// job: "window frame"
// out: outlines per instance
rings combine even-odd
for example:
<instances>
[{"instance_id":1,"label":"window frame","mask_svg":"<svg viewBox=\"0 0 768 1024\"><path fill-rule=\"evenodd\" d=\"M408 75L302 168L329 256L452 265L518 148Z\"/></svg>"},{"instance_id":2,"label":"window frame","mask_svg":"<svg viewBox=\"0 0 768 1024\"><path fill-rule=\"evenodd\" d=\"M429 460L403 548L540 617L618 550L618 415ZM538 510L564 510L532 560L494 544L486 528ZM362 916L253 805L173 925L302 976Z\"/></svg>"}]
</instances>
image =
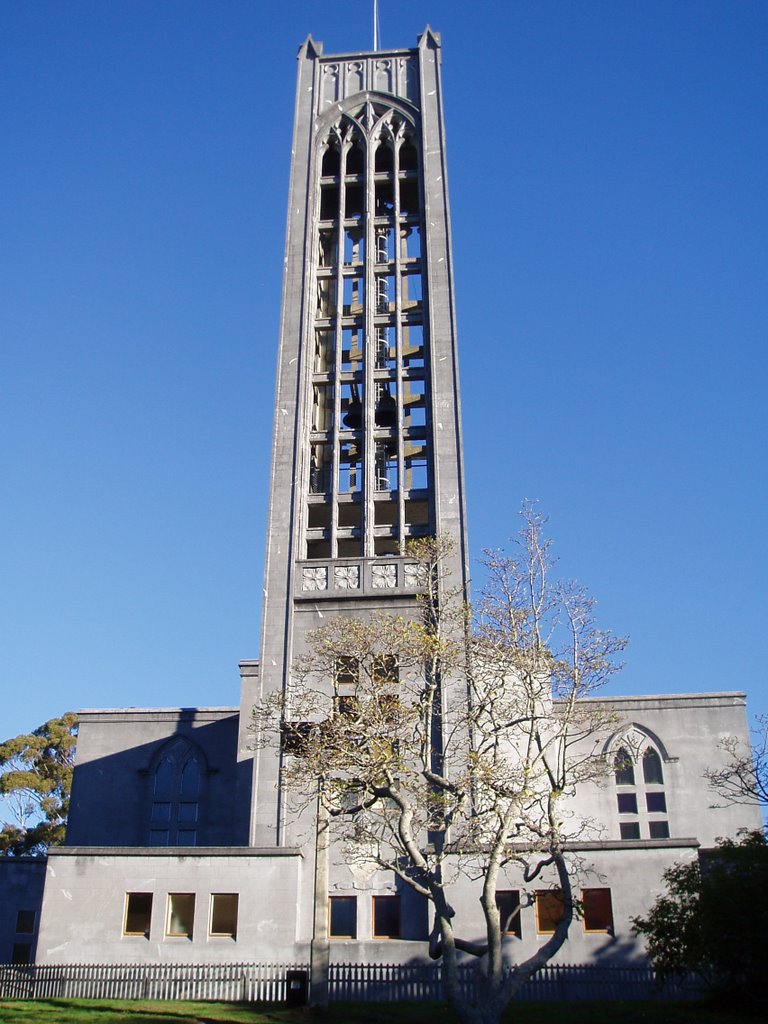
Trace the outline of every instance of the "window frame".
<instances>
[{"instance_id":1,"label":"window frame","mask_svg":"<svg viewBox=\"0 0 768 1024\"><path fill-rule=\"evenodd\" d=\"M564 915L565 909L562 891L558 889L547 889L545 890L536 890L534 898L537 935L551 935L555 933L557 926ZM546 927L542 927L545 922L542 921L543 914L541 909L548 903L551 905L555 901L559 902L561 909L560 917L556 918L548 911L546 911L549 920ZM551 928L548 925L549 923L553 924Z\"/></svg>"},{"instance_id":2,"label":"window frame","mask_svg":"<svg viewBox=\"0 0 768 1024\"><path fill-rule=\"evenodd\" d=\"M165 938L182 938L193 942L194 934L195 917L196 905L196 893L184 892L169 892L167 895L166 918L165 923ZM171 922L173 911L173 900L178 898L187 898L191 900L191 926L189 930L184 932L171 932Z\"/></svg>"},{"instance_id":3,"label":"window frame","mask_svg":"<svg viewBox=\"0 0 768 1024\"><path fill-rule=\"evenodd\" d=\"M614 930L614 920L612 900L612 893L610 887L589 887L581 890L582 912L582 926L585 934L613 934ZM587 894L598 894L608 894L602 898L607 898L607 903L608 913L607 917L608 923L597 927L588 927L588 914L595 911L593 907L591 912L587 907L591 897Z\"/></svg>"},{"instance_id":4,"label":"window frame","mask_svg":"<svg viewBox=\"0 0 768 1024\"><path fill-rule=\"evenodd\" d=\"M329 940L336 941L343 941L356 940L358 930L357 895L334 894L328 896L328 934ZM351 935L346 932L338 934L334 932L334 915L333 910L334 906L340 906L344 903L354 908L354 921Z\"/></svg>"},{"instance_id":5,"label":"window frame","mask_svg":"<svg viewBox=\"0 0 768 1024\"><path fill-rule=\"evenodd\" d=\"M239 893L224 892L210 893L209 908L208 931L209 938L222 938L237 941L237 937L239 924ZM234 901L234 929L227 931L214 931L214 919L217 901L224 899L229 899Z\"/></svg>"},{"instance_id":6,"label":"window frame","mask_svg":"<svg viewBox=\"0 0 768 1024\"><path fill-rule=\"evenodd\" d=\"M377 894L372 896L371 930L372 938L378 941L387 941L402 939L402 906L400 894ZM397 929L396 934L384 933L377 932L377 906L388 906L396 906L397 914Z\"/></svg>"},{"instance_id":7,"label":"window frame","mask_svg":"<svg viewBox=\"0 0 768 1024\"><path fill-rule=\"evenodd\" d=\"M502 936L513 936L522 940L522 919L520 893L519 889L497 889L495 896L496 905L500 914L500 931ZM503 904L508 900L516 906L511 912L505 914ZM513 926L505 929L505 921Z\"/></svg>"},{"instance_id":8,"label":"window frame","mask_svg":"<svg viewBox=\"0 0 768 1024\"><path fill-rule=\"evenodd\" d=\"M152 913L154 905L154 895L152 892L140 891L126 891L125 896L122 933L123 937L141 937L149 939L151 929ZM149 903L148 911L146 915L146 928L142 930L129 930L128 925L129 914L131 909L130 905L132 898L139 898L141 897L147 898Z\"/></svg>"}]
</instances>

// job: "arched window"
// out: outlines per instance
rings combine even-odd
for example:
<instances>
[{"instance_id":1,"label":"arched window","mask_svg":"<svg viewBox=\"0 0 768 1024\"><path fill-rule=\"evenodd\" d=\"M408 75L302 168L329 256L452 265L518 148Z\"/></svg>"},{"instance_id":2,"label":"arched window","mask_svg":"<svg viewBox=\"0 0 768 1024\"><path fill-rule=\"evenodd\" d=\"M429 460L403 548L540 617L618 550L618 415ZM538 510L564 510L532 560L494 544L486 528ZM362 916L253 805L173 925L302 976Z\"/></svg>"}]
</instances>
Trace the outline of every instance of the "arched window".
<instances>
[{"instance_id":1,"label":"arched window","mask_svg":"<svg viewBox=\"0 0 768 1024\"><path fill-rule=\"evenodd\" d=\"M623 746L619 750L614 760L615 780L617 786L623 785L634 786L635 782L634 773L634 767L629 753Z\"/></svg>"},{"instance_id":2,"label":"arched window","mask_svg":"<svg viewBox=\"0 0 768 1024\"><path fill-rule=\"evenodd\" d=\"M637 753L634 760L627 745L619 747L613 761L617 791L617 802L620 836L622 840L653 839L666 839L670 836L662 763L662 759L656 747L651 744L647 735L636 728L628 746ZM639 761L642 766L642 781L636 778L634 761Z\"/></svg>"},{"instance_id":3,"label":"arched window","mask_svg":"<svg viewBox=\"0 0 768 1024\"><path fill-rule=\"evenodd\" d=\"M199 755L188 741L179 738L173 741L164 751L154 770L152 804L150 818L149 838L151 846L197 846L197 837L202 770Z\"/></svg>"},{"instance_id":4,"label":"arched window","mask_svg":"<svg viewBox=\"0 0 768 1024\"><path fill-rule=\"evenodd\" d=\"M663 785L663 775L661 759L658 753L655 749L648 747L643 754L643 777L646 785Z\"/></svg>"}]
</instances>

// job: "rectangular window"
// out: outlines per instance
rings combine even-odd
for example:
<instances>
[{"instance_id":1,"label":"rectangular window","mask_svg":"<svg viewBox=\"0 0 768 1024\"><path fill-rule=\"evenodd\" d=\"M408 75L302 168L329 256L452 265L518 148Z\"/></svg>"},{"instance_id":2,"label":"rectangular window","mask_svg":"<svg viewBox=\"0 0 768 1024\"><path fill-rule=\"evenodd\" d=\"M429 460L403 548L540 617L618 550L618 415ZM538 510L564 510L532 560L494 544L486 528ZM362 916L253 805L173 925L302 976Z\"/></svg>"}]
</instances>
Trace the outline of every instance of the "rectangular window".
<instances>
[{"instance_id":1,"label":"rectangular window","mask_svg":"<svg viewBox=\"0 0 768 1024\"><path fill-rule=\"evenodd\" d=\"M16 927L16 934L33 934L35 925L35 910L20 910L17 912Z\"/></svg>"},{"instance_id":2,"label":"rectangular window","mask_svg":"<svg viewBox=\"0 0 768 1024\"><path fill-rule=\"evenodd\" d=\"M638 822L620 822L620 838L623 840L634 840L640 838L640 827Z\"/></svg>"},{"instance_id":3,"label":"rectangular window","mask_svg":"<svg viewBox=\"0 0 768 1024\"><path fill-rule=\"evenodd\" d=\"M222 893L211 894L211 910L209 932L210 936L222 936L236 939L237 935L238 908L239 898L238 894Z\"/></svg>"},{"instance_id":4,"label":"rectangular window","mask_svg":"<svg viewBox=\"0 0 768 1024\"><path fill-rule=\"evenodd\" d=\"M166 935L192 939L193 935L195 900L195 894L185 893L169 893L168 898L168 905L166 929Z\"/></svg>"},{"instance_id":5,"label":"rectangular window","mask_svg":"<svg viewBox=\"0 0 768 1024\"><path fill-rule=\"evenodd\" d=\"M400 896L396 895L373 896L373 937L377 939L395 939L401 937L401 917Z\"/></svg>"},{"instance_id":6,"label":"rectangular window","mask_svg":"<svg viewBox=\"0 0 768 1024\"><path fill-rule=\"evenodd\" d=\"M329 934L331 938L340 939L355 939L357 934L357 898L353 896L332 896L329 898L330 916Z\"/></svg>"},{"instance_id":7,"label":"rectangular window","mask_svg":"<svg viewBox=\"0 0 768 1024\"><path fill-rule=\"evenodd\" d=\"M564 914L564 906L562 894L559 890L536 891L535 897L537 928L538 934L553 934L557 926Z\"/></svg>"},{"instance_id":8,"label":"rectangular window","mask_svg":"<svg viewBox=\"0 0 768 1024\"><path fill-rule=\"evenodd\" d=\"M618 810L620 814L638 814L637 798L635 793L617 793Z\"/></svg>"},{"instance_id":9,"label":"rectangular window","mask_svg":"<svg viewBox=\"0 0 768 1024\"><path fill-rule=\"evenodd\" d=\"M670 836L668 821L649 821L649 834L651 839L666 839Z\"/></svg>"},{"instance_id":10,"label":"rectangular window","mask_svg":"<svg viewBox=\"0 0 768 1024\"><path fill-rule=\"evenodd\" d=\"M12 948L12 954L11 963L15 965L25 965L31 962L31 943L15 943Z\"/></svg>"},{"instance_id":11,"label":"rectangular window","mask_svg":"<svg viewBox=\"0 0 768 1024\"><path fill-rule=\"evenodd\" d=\"M131 936L141 936L149 938L153 897L152 893L139 892L126 894L123 934Z\"/></svg>"},{"instance_id":12,"label":"rectangular window","mask_svg":"<svg viewBox=\"0 0 768 1024\"><path fill-rule=\"evenodd\" d=\"M665 796L664 792L652 792L646 794L646 802L648 812L655 813L666 813L667 810Z\"/></svg>"},{"instance_id":13,"label":"rectangular window","mask_svg":"<svg viewBox=\"0 0 768 1024\"><path fill-rule=\"evenodd\" d=\"M512 935L522 939L519 890L497 890L496 895L496 904L500 913L500 924L502 935Z\"/></svg>"},{"instance_id":14,"label":"rectangular window","mask_svg":"<svg viewBox=\"0 0 768 1024\"><path fill-rule=\"evenodd\" d=\"M611 932L613 927L611 892L609 888L582 889L583 919L583 927L586 932Z\"/></svg>"},{"instance_id":15,"label":"rectangular window","mask_svg":"<svg viewBox=\"0 0 768 1024\"><path fill-rule=\"evenodd\" d=\"M354 686L358 683L359 675L359 664L358 659L352 656L341 656L335 660L334 671L334 680L337 686L344 685Z\"/></svg>"},{"instance_id":16,"label":"rectangular window","mask_svg":"<svg viewBox=\"0 0 768 1024\"><path fill-rule=\"evenodd\" d=\"M372 677L373 681L376 686L397 686L399 682L399 668L397 656L392 655L378 655L373 657L372 666Z\"/></svg>"}]
</instances>

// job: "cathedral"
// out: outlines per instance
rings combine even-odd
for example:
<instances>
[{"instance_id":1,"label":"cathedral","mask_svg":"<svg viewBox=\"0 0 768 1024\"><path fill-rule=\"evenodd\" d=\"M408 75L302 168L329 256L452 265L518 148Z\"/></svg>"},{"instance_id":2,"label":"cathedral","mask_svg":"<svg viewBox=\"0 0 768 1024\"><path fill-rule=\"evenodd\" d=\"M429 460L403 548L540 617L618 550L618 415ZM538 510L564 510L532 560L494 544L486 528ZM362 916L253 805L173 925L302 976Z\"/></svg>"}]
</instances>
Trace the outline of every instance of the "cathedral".
<instances>
[{"instance_id":1,"label":"cathedral","mask_svg":"<svg viewBox=\"0 0 768 1024\"><path fill-rule=\"evenodd\" d=\"M157 709L125 708L81 711L67 842L43 859L0 862L0 963L307 963L313 941L324 939L331 963L413 963L427 960L430 917L427 901L386 871L346 863L341 850L333 850L329 871L318 872L313 830L292 814L283 786L284 753L254 746L251 709L266 695L285 693L308 633L336 616L387 613L415 617L421 579L407 542L442 534L455 538L449 571L459 590L466 591L467 551L453 275L442 100L440 38L427 27L414 49L328 55L309 37L299 51L273 437L260 658L241 662L241 706ZM583 912L557 958L568 963L643 962L643 950L629 919L645 912L660 890L663 870L738 830L761 825L757 807L713 807L703 772L717 766L718 743L728 736L748 741L743 692L600 698L621 725L602 739L605 756L619 765L602 783L586 783L574 798L574 811L600 824L597 837L573 847L584 865ZM499 899L519 909L504 938L511 961L534 953L553 930L545 899L520 899L526 883L510 869L499 885ZM457 876L451 898L468 939L483 935L478 883ZM615 762L618 751L632 748L635 761Z\"/></svg>"}]
</instances>

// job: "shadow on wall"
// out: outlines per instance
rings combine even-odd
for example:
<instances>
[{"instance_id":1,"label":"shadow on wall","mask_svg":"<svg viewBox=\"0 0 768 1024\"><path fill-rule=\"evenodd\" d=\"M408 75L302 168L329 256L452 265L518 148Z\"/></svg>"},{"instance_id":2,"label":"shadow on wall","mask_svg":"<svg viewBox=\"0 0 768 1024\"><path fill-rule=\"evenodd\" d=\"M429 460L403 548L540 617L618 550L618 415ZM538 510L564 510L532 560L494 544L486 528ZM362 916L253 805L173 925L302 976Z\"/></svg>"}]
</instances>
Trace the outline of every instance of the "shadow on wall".
<instances>
[{"instance_id":1,"label":"shadow on wall","mask_svg":"<svg viewBox=\"0 0 768 1024\"><path fill-rule=\"evenodd\" d=\"M111 749L103 756L88 758L75 766L66 846L142 847L147 846L248 846L252 759L237 760L238 718L236 711L213 721L199 721L196 709L181 709L173 714L163 713L161 729L157 720L147 722L145 711L132 720L130 710L115 717L82 721L80 741L82 750ZM136 742L150 730L158 733L153 740Z\"/></svg>"}]
</instances>

